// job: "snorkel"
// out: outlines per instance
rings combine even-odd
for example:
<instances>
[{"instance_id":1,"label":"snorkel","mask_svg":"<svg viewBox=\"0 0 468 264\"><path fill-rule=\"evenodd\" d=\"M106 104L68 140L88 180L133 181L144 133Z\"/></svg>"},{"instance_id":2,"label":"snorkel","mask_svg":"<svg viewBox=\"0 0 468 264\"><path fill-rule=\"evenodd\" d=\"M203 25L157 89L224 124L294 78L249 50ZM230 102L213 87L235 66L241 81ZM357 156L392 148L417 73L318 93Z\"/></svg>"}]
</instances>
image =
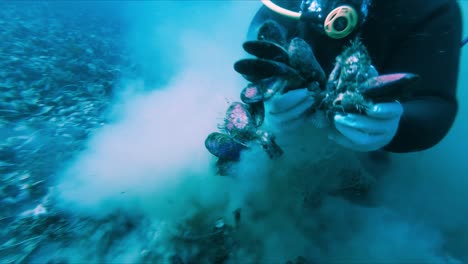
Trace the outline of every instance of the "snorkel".
<instances>
[{"instance_id":1,"label":"snorkel","mask_svg":"<svg viewBox=\"0 0 468 264\"><path fill-rule=\"evenodd\" d=\"M304 21L308 26L313 28L317 31L322 32L332 39L341 39L350 35L358 26L362 24L367 16L369 0L350 0L346 1L340 0L302 0L300 7L300 11L293 11L282 7L270 0L261 0L262 3L269 9L274 12L290 19Z\"/></svg>"}]
</instances>

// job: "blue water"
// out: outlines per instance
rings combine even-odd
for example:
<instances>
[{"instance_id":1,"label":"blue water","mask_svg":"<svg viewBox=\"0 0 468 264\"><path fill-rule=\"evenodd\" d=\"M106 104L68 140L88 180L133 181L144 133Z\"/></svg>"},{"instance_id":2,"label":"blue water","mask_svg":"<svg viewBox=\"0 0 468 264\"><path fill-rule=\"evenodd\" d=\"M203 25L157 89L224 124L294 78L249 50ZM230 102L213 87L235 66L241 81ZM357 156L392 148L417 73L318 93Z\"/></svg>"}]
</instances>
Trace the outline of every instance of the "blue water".
<instances>
[{"instance_id":1,"label":"blue water","mask_svg":"<svg viewBox=\"0 0 468 264\"><path fill-rule=\"evenodd\" d=\"M243 185L211 175L210 158L203 146L204 135L216 129L227 101L235 100L243 82L232 70L232 63L243 55L240 47L249 21L260 4L255 1L225 1L86 2L0 2L0 229L0 263L109 263L174 262L197 257L220 263L229 256L239 262L285 262L305 253L320 256L329 261L368 261L441 263L453 258L468 264L468 194L468 164L465 151L468 147L468 50L466 44L462 51L458 93L459 111L454 125L444 140L432 149L418 153L394 155L392 166L377 187L379 207L374 208L361 207L333 200L309 219L290 220L297 212L287 202L297 195L296 190L281 192L290 182L282 182L277 195L262 194L262 183L273 183L262 177L253 178ZM246 216L264 220L245 224L240 235L229 229L234 205L243 203L249 197L256 197L248 204L259 211ZM190 230L179 240L173 238L176 228L165 228L194 213L193 225L204 231ZM463 11L464 36L468 36L468 1L459 1ZM252 164L263 164L260 155ZM266 173L261 167L257 174ZM239 244L246 247L237 251Z\"/></svg>"}]
</instances>

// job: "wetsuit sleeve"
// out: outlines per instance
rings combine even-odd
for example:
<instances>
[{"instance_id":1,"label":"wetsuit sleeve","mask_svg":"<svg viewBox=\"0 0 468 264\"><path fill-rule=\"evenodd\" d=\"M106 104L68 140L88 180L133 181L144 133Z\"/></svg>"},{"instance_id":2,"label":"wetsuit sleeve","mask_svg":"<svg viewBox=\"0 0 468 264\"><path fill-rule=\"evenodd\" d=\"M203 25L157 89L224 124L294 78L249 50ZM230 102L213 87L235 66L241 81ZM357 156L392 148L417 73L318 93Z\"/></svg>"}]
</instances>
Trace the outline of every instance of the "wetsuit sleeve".
<instances>
[{"instance_id":1,"label":"wetsuit sleeve","mask_svg":"<svg viewBox=\"0 0 468 264\"><path fill-rule=\"evenodd\" d=\"M411 32L397 44L388 64L386 63L385 72L407 72L420 74L421 78L414 97L407 101L402 102L404 113L401 119L399 128L395 137L384 149L391 152L408 152L424 150L429 148L440 142L448 132L453 124L458 108L456 93L459 71L461 28L461 11L455 0L439 8L414 26Z\"/></svg>"}]
</instances>

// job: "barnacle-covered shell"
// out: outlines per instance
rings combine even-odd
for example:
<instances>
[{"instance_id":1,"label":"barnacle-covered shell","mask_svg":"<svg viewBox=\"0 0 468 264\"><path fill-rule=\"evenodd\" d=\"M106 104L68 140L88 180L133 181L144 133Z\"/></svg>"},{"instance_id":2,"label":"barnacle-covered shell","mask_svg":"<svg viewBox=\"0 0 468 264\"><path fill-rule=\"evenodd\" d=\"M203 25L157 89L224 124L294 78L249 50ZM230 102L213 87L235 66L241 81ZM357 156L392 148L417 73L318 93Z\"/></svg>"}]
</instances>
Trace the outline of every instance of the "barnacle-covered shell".
<instances>
[{"instance_id":1,"label":"barnacle-covered shell","mask_svg":"<svg viewBox=\"0 0 468 264\"><path fill-rule=\"evenodd\" d=\"M341 55L337 57L337 64L340 68L339 77L341 83L350 82L361 82L365 81L366 76L372 71L371 59L369 54L362 42L357 39L351 43L351 45L345 49Z\"/></svg>"},{"instance_id":2,"label":"barnacle-covered shell","mask_svg":"<svg viewBox=\"0 0 468 264\"><path fill-rule=\"evenodd\" d=\"M279 157L284 153L282 149L277 145L276 141L275 136L265 131L259 130L255 133L257 133L257 140L270 158L275 158Z\"/></svg>"},{"instance_id":3,"label":"barnacle-covered shell","mask_svg":"<svg viewBox=\"0 0 468 264\"><path fill-rule=\"evenodd\" d=\"M233 102L227 110L224 124L223 129L229 134L239 139L244 140L249 140L255 132L256 128L256 123L250 114L248 105L243 104L239 102Z\"/></svg>"},{"instance_id":4,"label":"barnacle-covered shell","mask_svg":"<svg viewBox=\"0 0 468 264\"><path fill-rule=\"evenodd\" d=\"M283 78L272 77L270 78L266 78L250 84L242 90L240 95L242 102L249 104L256 103L262 101L268 100L270 98L276 93L283 90L286 87L293 83Z\"/></svg>"},{"instance_id":5,"label":"barnacle-covered shell","mask_svg":"<svg viewBox=\"0 0 468 264\"><path fill-rule=\"evenodd\" d=\"M249 83L242 91L240 95L242 102L249 104L254 103L260 102L264 100L264 90L260 83Z\"/></svg>"}]
</instances>

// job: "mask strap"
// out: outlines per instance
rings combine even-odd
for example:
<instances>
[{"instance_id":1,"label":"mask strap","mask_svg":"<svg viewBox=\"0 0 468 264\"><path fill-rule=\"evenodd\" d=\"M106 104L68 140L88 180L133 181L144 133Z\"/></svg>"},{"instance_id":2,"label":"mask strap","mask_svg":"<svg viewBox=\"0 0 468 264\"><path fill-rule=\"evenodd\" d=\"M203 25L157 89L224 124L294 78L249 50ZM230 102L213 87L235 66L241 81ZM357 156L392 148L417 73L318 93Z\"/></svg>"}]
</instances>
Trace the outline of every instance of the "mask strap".
<instances>
[{"instance_id":1,"label":"mask strap","mask_svg":"<svg viewBox=\"0 0 468 264\"><path fill-rule=\"evenodd\" d=\"M295 12L281 7L277 5L270 0L261 0L261 1L266 7L275 12L284 16L297 20L299 20L301 16L301 13L299 12Z\"/></svg>"}]
</instances>

